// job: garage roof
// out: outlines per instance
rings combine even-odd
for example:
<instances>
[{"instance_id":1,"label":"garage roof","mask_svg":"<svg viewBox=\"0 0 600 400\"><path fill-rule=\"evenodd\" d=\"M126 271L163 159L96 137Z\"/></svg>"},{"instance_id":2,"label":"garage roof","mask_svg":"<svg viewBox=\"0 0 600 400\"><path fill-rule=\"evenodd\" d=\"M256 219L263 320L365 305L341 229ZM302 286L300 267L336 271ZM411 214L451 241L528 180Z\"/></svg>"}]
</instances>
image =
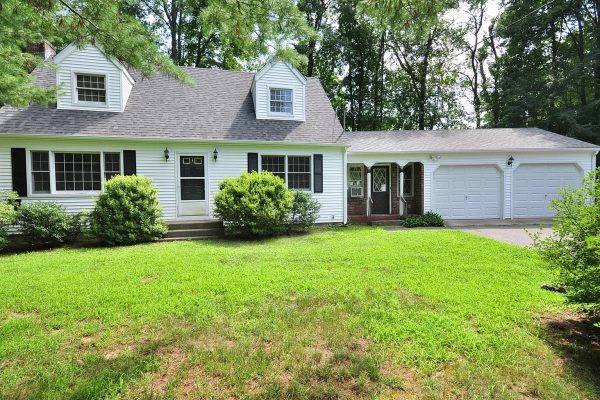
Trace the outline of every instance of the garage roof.
<instances>
[{"instance_id":1,"label":"garage roof","mask_svg":"<svg viewBox=\"0 0 600 400\"><path fill-rule=\"evenodd\" d=\"M438 152L529 150L592 149L600 149L599 146L579 140L536 128L498 128L496 129L472 129L415 131L411 130L395 131L372 131L350 132L343 136L350 146L349 153Z\"/></svg>"}]
</instances>

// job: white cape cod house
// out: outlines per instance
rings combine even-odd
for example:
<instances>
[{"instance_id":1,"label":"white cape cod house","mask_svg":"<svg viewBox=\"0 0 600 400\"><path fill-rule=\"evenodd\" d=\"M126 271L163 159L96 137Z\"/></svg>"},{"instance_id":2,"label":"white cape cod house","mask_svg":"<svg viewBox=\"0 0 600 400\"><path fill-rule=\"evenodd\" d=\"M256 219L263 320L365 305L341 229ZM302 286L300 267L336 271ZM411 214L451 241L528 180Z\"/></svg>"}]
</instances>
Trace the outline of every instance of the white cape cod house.
<instances>
[{"instance_id":1,"label":"white cape cod house","mask_svg":"<svg viewBox=\"0 0 600 400\"><path fill-rule=\"evenodd\" d=\"M344 132L318 79L303 77L295 68L281 61L271 62L257 73L185 68L185 72L196 82L192 87L163 76L143 79L92 45L81 49L71 45L52 58L57 70L42 69L34 71L38 85L59 88L56 106L0 107L0 189L16 190L24 201L55 201L75 212L93 207L95 196L102 190L105 180L116 174L140 174L151 178L158 189L165 220L211 218L214 196L222 180L248 170L268 170L283 178L292 189L308 191L321 203L320 223L338 223L376 219L396 219L401 215L436 211L446 219L525 218L550 216L549 200L557 197L560 188L569 185L578 186L583 175L594 168L598 146L537 129L496 129L441 131Z\"/></svg>"}]
</instances>

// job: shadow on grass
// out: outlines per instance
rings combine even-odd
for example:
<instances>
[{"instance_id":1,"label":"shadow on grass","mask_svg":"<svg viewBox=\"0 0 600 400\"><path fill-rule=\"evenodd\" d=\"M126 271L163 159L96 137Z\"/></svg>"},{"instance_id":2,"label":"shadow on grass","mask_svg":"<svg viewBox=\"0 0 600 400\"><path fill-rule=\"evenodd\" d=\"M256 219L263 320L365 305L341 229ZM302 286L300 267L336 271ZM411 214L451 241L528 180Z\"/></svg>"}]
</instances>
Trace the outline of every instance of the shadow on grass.
<instances>
[{"instance_id":1,"label":"shadow on grass","mask_svg":"<svg viewBox=\"0 0 600 400\"><path fill-rule=\"evenodd\" d=\"M564 313L566 314L555 315L544 317L542 321L547 335L546 339L549 344L561 354L564 361L570 368L576 376L584 379L592 385L596 391L600 392L600 328L593 325L592 321L580 314L572 313Z\"/></svg>"}]
</instances>

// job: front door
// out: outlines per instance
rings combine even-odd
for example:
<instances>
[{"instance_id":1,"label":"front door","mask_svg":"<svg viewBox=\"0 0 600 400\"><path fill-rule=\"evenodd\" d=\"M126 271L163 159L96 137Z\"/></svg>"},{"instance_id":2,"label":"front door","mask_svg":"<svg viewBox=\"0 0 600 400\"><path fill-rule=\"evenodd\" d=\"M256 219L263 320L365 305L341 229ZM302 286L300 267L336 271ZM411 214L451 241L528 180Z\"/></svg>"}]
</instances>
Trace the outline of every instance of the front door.
<instances>
[{"instance_id":1,"label":"front door","mask_svg":"<svg viewBox=\"0 0 600 400\"><path fill-rule=\"evenodd\" d=\"M390 214L389 183L389 166L374 166L372 169L372 177L371 175L372 186L371 195L372 199L371 212L373 214Z\"/></svg>"},{"instance_id":2,"label":"front door","mask_svg":"<svg viewBox=\"0 0 600 400\"><path fill-rule=\"evenodd\" d=\"M178 215L183 216L200 216L208 214L208 205L206 199L205 157L201 155L178 155L178 188L179 194Z\"/></svg>"}]
</instances>

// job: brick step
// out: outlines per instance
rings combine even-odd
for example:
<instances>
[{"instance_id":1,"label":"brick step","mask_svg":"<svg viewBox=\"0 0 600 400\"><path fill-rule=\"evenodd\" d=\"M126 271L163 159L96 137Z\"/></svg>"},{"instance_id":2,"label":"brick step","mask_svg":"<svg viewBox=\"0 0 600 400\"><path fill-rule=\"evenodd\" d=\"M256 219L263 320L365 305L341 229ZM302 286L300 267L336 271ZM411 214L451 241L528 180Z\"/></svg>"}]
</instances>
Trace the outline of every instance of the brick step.
<instances>
[{"instance_id":1,"label":"brick step","mask_svg":"<svg viewBox=\"0 0 600 400\"><path fill-rule=\"evenodd\" d=\"M403 226L405 221L403 220L379 220L377 221L372 221L372 225L375 226Z\"/></svg>"},{"instance_id":2,"label":"brick step","mask_svg":"<svg viewBox=\"0 0 600 400\"><path fill-rule=\"evenodd\" d=\"M216 237L220 237L224 236L224 231L223 227L219 228L201 228L185 229L169 230L166 235L166 238L175 238L198 237L209 237L207 236Z\"/></svg>"},{"instance_id":3,"label":"brick step","mask_svg":"<svg viewBox=\"0 0 600 400\"><path fill-rule=\"evenodd\" d=\"M167 222L168 227L170 231L187 230L194 229L208 229L223 228L223 222L219 220L196 220L194 221L173 221Z\"/></svg>"}]
</instances>

